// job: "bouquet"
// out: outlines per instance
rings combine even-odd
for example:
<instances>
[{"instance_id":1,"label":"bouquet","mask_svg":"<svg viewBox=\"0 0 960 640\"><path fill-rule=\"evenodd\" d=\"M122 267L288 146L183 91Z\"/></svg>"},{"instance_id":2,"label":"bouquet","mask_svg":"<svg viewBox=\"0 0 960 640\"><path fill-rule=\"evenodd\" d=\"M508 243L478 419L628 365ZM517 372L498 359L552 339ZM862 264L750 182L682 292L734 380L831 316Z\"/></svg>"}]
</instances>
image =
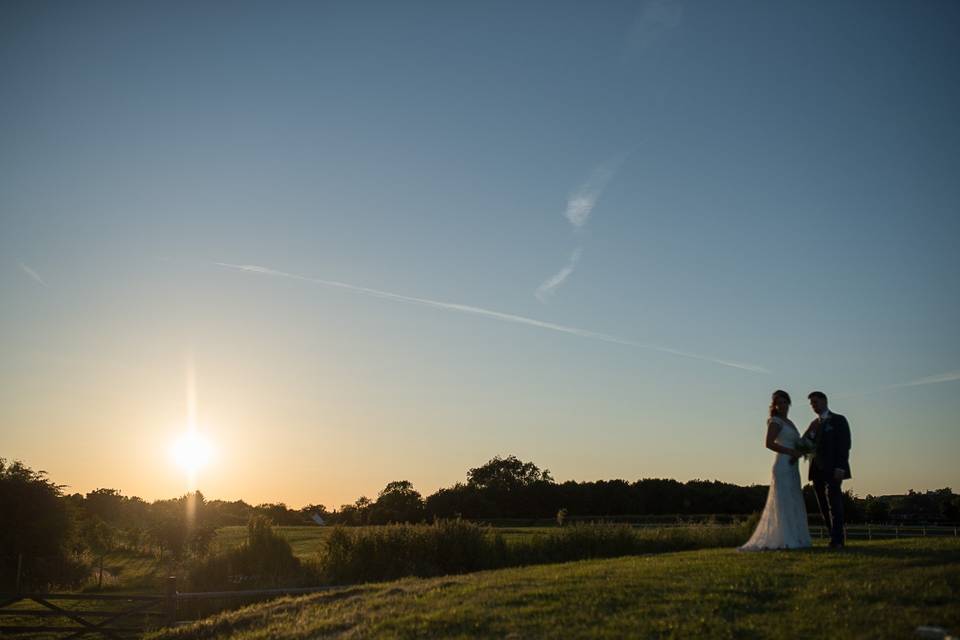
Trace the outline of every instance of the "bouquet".
<instances>
[{"instance_id":1,"label":"bouquet","mask_svg":"<svg viewBox=\"0 0 960 640\"><path fill-rule=\"evenodd\" d=\"M814 440L806 436L799 439L794 446L794 448L804 459L808 459L812 458L816 450L816 444ZM797 458L791 458L789 462L790 465L797 465Z\"/></svg>"},{"instance_id":2,"label":"bouquet","mask_svg":"<svg viewBox=\"0 0 960 640\"><path fill-rule=\"evenodd\" d=\"M816 449L816 442L808 437L801 437L794 448L806 459L810 459L815 455Z\"/></svg>"}]
</instances>

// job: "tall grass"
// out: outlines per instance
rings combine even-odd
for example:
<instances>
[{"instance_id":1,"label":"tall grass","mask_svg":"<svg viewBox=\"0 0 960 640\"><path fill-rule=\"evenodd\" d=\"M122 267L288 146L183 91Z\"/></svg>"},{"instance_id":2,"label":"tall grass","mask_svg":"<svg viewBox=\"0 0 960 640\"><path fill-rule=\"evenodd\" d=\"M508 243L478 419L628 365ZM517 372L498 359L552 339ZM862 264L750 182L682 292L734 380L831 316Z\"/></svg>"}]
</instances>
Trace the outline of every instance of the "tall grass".
<instances>
[{"instance_id":1,"label":"tall grass","mask_svg":"<svg viewBox=\"0 0 960 640\"><path fill-rule=\"evenodd\" d=\"M737 526L696 525L657 528L637 528L624 524L576 524L561 528L546 535L525 539L509 546L507 561L510 566L516 566L577 560L658 553L720 547L733 547L743 543L746 538L743 527Z\"/></svg>"},{"instance_id":2,"label":"tall grass","mask_svg":"<svg viewBox=\"0 0 960 640\"><path fill-rule=\"evenodd\" d=\"M408 576L426 577L528 565L719 547L732 547L741 544L750 534L748 527L699 524L658 528L636 528L626 524L590 523L560 527L535 535L508 539L496 529L462 520L443 520L428 524L403 524L358 528L334 527L322 542L314 560L300 560L294 555L289 543L273 531L265 519L251 520L246 543L195 563L189 572L188 587L197 591L360 583L395 579Z\"/></svg>"},{"instance_id":3,"label":"tall grass","mask_svg":"<svg viewBox=\"0 0 960 640\"><path fill-rule=\"evenodd\" d=\"M427 525L415 525L403 524L359 529L335 528L326 541L326 547L320 556L320 571L330 582L340 584L391 579L406 576L431 576L475 571L496 566L506 547L501 535L491 534L487 528L459 520L446 520Z\"/></svg>"},{"instance_id":4,"label":"tall grass","mask_svg":"<svg viewBox=\"0 0 960 640\"><path fill-rule=\"evenodd\" d=\"M342 584L386 580L407 576L424 577L517 566L718 547L732 547L744 543L750 532L743 526L692 525L663 528L636 528L622 524L578 524L559 528L546 534L516 540L509 543L494 529L458 520L422 525L392 525L359 529L335 528L327 539L325 548L319 555L318 572L328 583Z\"/></svg>"}]
</instances>

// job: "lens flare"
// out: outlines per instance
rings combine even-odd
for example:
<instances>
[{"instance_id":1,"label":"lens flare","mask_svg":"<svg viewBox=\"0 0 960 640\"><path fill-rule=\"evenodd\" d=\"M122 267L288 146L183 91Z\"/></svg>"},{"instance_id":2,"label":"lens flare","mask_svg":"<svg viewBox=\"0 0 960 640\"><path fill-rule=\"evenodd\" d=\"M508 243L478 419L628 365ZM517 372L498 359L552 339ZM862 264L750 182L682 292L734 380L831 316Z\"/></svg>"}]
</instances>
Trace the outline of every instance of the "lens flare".
<instances>
[{"instance_id":1,"label":"lens flare","mask_svg":"<svg viewBox=\"0 0 960 640\"><path fill-rule=\"evenodd\" d=\"M192 476L209 464L213 453L212 447L208 439L195 431L188 431L175 441L171 449L171 454L175 462L183 469Z\"/></svg>"}]
</instances>

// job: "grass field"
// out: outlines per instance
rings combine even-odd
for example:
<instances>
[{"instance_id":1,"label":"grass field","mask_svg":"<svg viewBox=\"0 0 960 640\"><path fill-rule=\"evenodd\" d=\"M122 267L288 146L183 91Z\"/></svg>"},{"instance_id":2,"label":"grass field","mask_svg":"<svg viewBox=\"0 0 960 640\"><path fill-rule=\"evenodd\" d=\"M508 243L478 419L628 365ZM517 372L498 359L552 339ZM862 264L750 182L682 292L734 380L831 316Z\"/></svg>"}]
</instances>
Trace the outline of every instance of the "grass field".
<instances>
[{"instance_id":1,"label":"grass field","mask_svg":"<svg viewBox=\"0 0 960 640\"><path fill-rule=\"evenodd\" d=\"M107 592L161 592L165 576L182 573L182 568L168 561L161 563L152 555L121 551L115 551L106 557L103 590ZM312 526L281 526L273 529L290 543L295 555L304 560L314 559L332 528ZM218 530L210 551L217 552L238 546L247 541L247 526L228 526ZM497 532L502 534L508 542L526 539L554 531L556 527L522 527L518 528L498 528ZM84 591L96 591L96 579L94 575Z\"/></svg>"},{"instance_id":2,"label":"grass field","mask_svg":"<svg viewBox=\"0 0 960 640\"><path fill-rule=\"evenodd\" d=\"M168 561L160 564L154 556L121 551L117 551L108 556L105 562L104 592L162 592L164 578L169 575L183 575L184 568ZM303 560L315 559L325 540L333 529L329 527L305 526L278 526L273 529L291 544L294 554ZM558 530L553 526L536 527L498 527L494 530L503 536L507 543L525 541L547 535ZM247 526L232 526L219 529L210 549L215 552L238 546L247 540ZM894 527L874 527L875 535L893 537ZM918 526L907 530L907 535L920 535L921 530ZM84 590L95 591L96 580L94 576ZM865 538L864 531L858 531L859 536ZM860 544L860 537L852 542Z\"/></svg>"},{"instance_id":3,"label":"grass field","mask_svg":"<svg viewBox=\"0 0 960 640\"><path fill-rule=\"evenodd\" d=\"M842 552L831 552L820 545L808 551L743 554L729 548L517 568L430 579L411 579L341 588L333 592L264 603L151 635L154 640L381 637L386 638L442 637L447 638L668 638L672 637L737 638L909 638L918 625L937 625L960 631L960 540L924 539L859 542Z\"/></svg>"}]
</instances>

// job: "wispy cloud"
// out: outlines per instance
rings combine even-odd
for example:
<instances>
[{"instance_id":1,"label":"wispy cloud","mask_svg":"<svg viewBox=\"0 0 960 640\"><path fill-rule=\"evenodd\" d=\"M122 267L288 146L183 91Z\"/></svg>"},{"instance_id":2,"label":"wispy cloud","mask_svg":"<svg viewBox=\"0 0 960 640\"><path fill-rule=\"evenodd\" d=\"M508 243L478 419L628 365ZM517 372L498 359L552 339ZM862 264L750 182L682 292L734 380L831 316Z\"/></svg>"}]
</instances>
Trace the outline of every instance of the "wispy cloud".
<instances>
[{"instance_id":1,"label":"wispy cloud","mask_svg":"<svg viewBox=\"0 0 960 640\"><path fill-rule=\"evenodd\" d=\"M270 276L287 278L329 287L342 289L376 298L481 316L506 322L514 323L642 349L660 352L758 373L771 373L767 369L759 365L705 356L663 346L641 343L605 334L477 307L473 306L404 295L363 287L341 282L308 277L276 270L256 265L246 265L216 262L217 266L239 271Z\"/></svg>"},{"instance_id":2,"label":"wispy cloud","mask_svg":"<svg viewBox=\"0 0 960 640\"><path fill-rule=\"evenodd\" d=\"M683 20L683 6L678 0L648 0L641 8L627 38L626 47L628 53L635 53L653 46L667 34L680 26Z\"/></svg>"},{"instance_id":3,"label":"wispy cloud","mask_svg":"<svg viewBox=\"0 0 960 640\"><path fill-rule=\"evenodd\" d=\"M538 288L535 295L541 302L545 302L548 298L554 294L556 288L563 284L566 280L574 271L582 253L582 248L576 248L572 254L566 266L542 283Z\"/></svg>"},{"instance_id":4,"label":"wispy cloud","mask_svg":"<svg viewBox=\"0 0 960 640\"><path fill-rule=\"evenodd\" d=\"M600 198L626 156L622 155L596 167L584 183L568 196L564 216L570 223L576 231L582 230L588 223L595 207ZM582 254L582 248L578 247L573 252L567 264L556 273L543 282L536 290L535 295L538 300L545 303L575 270Z\"/></svg>"},{"instance_id":5,"label":"wispy cloud","mask_svg":"<svg viewBox=\"0 0 960 640\"><path fill-rule=\"evenodd\" d=\"M31 278L45 287L49 286L39 274L33 269L21 262L18 263L21 270Z\"/></svg>"},{"instance_id":6,"label":"wispy cloud","mask_svg":"<svg viewBox=\"0 0 960 640\"><path fill-rule=\"evenodd\" d=\"M566 209L564 215L575 228L579 229L585 226L589 220L595 206L607 186L614 176L621 161L620 159L597 166L585 182L568 197Z\"/></svg>"}]
</instances>

